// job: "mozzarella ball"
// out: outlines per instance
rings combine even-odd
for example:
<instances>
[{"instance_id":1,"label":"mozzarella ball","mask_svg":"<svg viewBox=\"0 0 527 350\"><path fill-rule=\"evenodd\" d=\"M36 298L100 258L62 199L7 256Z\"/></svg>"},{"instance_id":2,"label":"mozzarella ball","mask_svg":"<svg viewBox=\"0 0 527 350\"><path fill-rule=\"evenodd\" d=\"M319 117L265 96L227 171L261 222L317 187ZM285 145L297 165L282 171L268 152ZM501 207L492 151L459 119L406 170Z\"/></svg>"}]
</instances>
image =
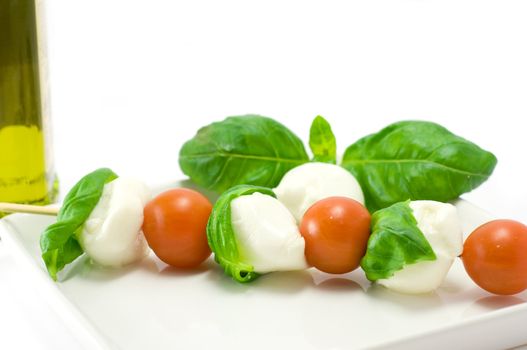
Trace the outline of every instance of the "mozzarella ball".
<instances>
[{"instance_id":1,"label":"mozzarella ball","mask_svg":"<svg viewBox=\"0 0 527 350\"><path fill-rule=\"evenodd\" d=\"M403 293L415 294L431 292L440 286L455 259L462 253L463 245L463 238L461 224L457 214L457 210L453 205L434 201L422 200L424 201L412 201L409 205L417 222L418 227L424 235L430 244L437 258L435 261L425 261L405 266L402 270L397 271L393 276L387 279L381 279L376 282L390 289Z\"/></svg>"},{"instance_id":2,"label":"mozzarella ball","mask_svg":"<svg viewBox=\"0 0 527 350\"><path fill-rule=\"evenodd\" d=\"M304 214L315 202L328 197L337 196L347 197L364 204L364 196L361 188L358 182L352 174L340 166L326 163L312 162L297 166L285 174L277 188L273 190L277 196L278 200L288 208L295 218L297 222L301 221Z\"/></svg>"},{"instance_id":3,"label":"mozzarella ball","mask_svg":"<svg viewBox=\"0 0 527 350\"><path fill-rule=\"evenodd\" d=\"M304 254L305 242L299 231L294 218L285 206L273 197L256 192L250 195L241 196L231 201L231 220L239 251L242 261L254 267L254 271L260 273L305 269L307 265Z\"/></svg>"},{"instance_id":4,"label":"mozzarella ball","mask_svg":"<svg viewBox=\"0 0 527 350\"><path fill-rule=\"evenodd\" d=\"M99 201L83 226L80 238L80 243L84 250L93 261L104 266L122 266L142 259L148 252L148 246L141 229L143 221L143 208L151 197L150 191L141 181L119 177L105 185Z\"/></svg>"}]
</instances>

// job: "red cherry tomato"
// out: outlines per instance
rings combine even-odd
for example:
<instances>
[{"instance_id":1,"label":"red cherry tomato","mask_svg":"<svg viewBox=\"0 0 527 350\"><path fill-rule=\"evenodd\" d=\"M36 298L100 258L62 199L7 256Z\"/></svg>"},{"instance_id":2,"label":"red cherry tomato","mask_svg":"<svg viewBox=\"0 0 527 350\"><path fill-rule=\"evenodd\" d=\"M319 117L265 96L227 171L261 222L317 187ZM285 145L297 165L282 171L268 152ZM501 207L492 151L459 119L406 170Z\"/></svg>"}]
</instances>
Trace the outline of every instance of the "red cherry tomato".
<instances>
[{"instance_id":1,"label":"red cherry tomato","mask_svg":"<svg viewBox=\"0 0 527 350\"><path fill-rule=\"evenodd\" d=\"M464 244L462 259L467 272L474 282L484 289L494 294L509 295L515 294L527 289L527 226L513 220L494 220L479 227L469 235Z\"/></svg>"},{"instance_id":2,"label":"red cherry tomato","mask_svg":"<svg viewBox=\"0 0 527 350\"><path fill-rule=\"evenodd\" d=\"M370 232L370 224L371 218L367 209L357 201L344 197L331 197L321 200L312 205L306 212L301 222L300 231L305 240L305 250L306 258L309 264L324 272L336 274L346 273L356 269L365 253Z\"/></svg>"},{"instance_id":3,"label":"red cherry tomato","mask_svg":"<svg viewBox=\"0 0 527 350\"><path fill-rule=\"evenodd\" d=\"M209 257L211 252L207 242L206 227L212 208L210 201L200 193L189 189L180 188L167 191L157 196L145 206L144 213L143 231L148 244L160 259L171 266L186 268L196 267Z\"/></svg>"}]
</instances>

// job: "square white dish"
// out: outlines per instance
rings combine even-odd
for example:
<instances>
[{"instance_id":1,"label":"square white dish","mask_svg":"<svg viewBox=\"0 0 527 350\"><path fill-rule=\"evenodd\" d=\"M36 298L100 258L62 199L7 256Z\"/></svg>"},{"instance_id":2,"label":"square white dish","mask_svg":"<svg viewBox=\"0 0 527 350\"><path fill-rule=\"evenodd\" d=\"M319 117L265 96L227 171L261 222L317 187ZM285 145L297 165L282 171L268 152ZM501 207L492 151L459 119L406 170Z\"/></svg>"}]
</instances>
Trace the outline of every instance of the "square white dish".
<instances>
[{"instance_id":1,"label":"square white dish","mask_svg":"<svg viewBox=\"0 0 527 350\"><path fill-rule=\"evenodd\" d=\"M239 284L224 274L211 258L196 271L181 271L168 267L152 254L141 263L118 270L103 269L92 264L85 256L67 270L58 284L48 277L40 256L39 235L55 218L16 213L0 221L0 237L8 243L13 255L25 266L28 277L35 279L35 287L44 293L51 306L60 313L86 348L133 349L153 348L158 349L347 349L370 348L409 349L437 348L492 349L512 347L527 342L527 335L523 326L527 320L527 292L508 297L493 296L477 287L466 274L460 260L456 261L443 285L433 294L413 296L394 293L368 282L360 269L342 276L327 275L312 269L306 271L268 274L249 284ZM455 202L459 211L465 235L493 217L465 200ZM189 184L176 182L171 187Z\"/></svg>"}]
</instances>

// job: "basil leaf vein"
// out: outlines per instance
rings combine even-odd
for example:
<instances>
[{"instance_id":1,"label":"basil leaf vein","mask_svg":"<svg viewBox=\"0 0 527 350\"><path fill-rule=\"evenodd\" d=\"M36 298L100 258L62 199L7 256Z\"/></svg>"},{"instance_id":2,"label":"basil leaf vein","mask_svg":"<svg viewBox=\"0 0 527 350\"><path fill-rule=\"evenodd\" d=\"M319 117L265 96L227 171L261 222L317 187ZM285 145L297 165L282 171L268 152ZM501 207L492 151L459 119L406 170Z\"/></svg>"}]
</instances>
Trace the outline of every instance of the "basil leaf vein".
<instances>
[{"instance_id":1,"label":"basil leaf vein","mask_svg":"<svg viewBox=\"0 0 527 350\"><path fill-rule=\"evenodd\" d=\"M256 115L227 117L224 121L212 123L200 129L196 135L182 146L179 155L179 164L183 172L190 177L192 181L201 186L218 192L222 192L233 186L240 184L248 184L269 187L275 187L287 171L309 161L302 141L286 127L273 119Z\"/></svg>"},{"instance_id":2,"label":"basil leaf vein","mask_svg":"<svg viewBox=\"0 0 527 350\"><path fill-rule=\"evenodd\" d=\"M490 177L497 163L496 157L473 143L454 134L438 124L424 121L402 121L391 125L374 134L365 137L348 147L344 154L341 165L352 173L360 183L364 193L368 209L373 212L377 210L408 199L416 200L423 199L435 200L445 202L456 198L480 185Z\"/></svg>"}]
</instances>

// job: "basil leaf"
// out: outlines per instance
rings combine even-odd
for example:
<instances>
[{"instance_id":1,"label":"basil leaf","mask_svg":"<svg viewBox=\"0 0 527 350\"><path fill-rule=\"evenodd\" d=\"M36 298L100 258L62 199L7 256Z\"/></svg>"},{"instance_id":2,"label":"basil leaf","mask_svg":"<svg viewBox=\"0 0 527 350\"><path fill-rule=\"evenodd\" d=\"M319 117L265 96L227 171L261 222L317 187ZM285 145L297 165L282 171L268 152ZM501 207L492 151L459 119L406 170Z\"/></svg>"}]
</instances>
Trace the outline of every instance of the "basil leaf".
<instances>
[{"instance_id":1,"label":"basil leaf","mask_svg":"<svg viewBox=\"0 0 527 350\"><path fill-rule=\"evenodd\" d=\"M252 185L239 185L230 189L222 194L214 205L207 227L207 237L210 248L214 253L215 261L221 265L227 275L231 276L235 280L242 283L251 281L259 277L258 273L254 272L254 267L244 262L243 255L239 250L231 219L231 203L234 199L244 195L249 195L255 192L259 192L277 198L271 189Z\"/></svg>"},{"instance_id":2,"label":"basil leaf","mask_svg":"<svg viewBox=\"0 0 527 350\"><path fill-rule=\"evenodd\" d=\"M241 116L229 117L222 121L213 123L200 129L195 137L185 143L179 152L179 163L183 172L191 178L193 182L206 188L221 192L235 185L246 184L275 187L287 171L309 160L301 140L283 125L272 119L266 117L254 115Z\"/></svg>"},{"instance_id":3,"label":"basil leaf","mask_svg":"<svg viewBox=\"0 0 527 350\"><path fill-rule=\"evenodd\" d=\"M83 250L78 241L77 235L82 226L93 210L101 197L103 190L105 184L117 178L117 175L107 168L101 168L83 177L69 192L66 196L57 217L57 222L47 227L40 237L40 245L42 253L42 257L46 265L49 274L53 280L57 281L57 273L70 263L83 254Z\"/></svg>"},{"instance_id":4,"label":"basil leaf","mask_svg":"<svg viewBox=\"0 0 527 350\"><path fill-rule=\"evenodd\" d=\"M361 266L370 281L389 278L396 272L408 265L423 261L431 261L436 260L436 256L432 248L424 235L417 226L417 222L409 205L409 201L394 204L387 208L378 211L373 214L371 223L372 227L372 232L368 242L366 254L361 261Z\"/></svg>"},{"instance_id":5,"label":"basil leaf","mask_svg":"<svg viewBox=\"0 0 527 350\"><path fill-rule=\"evenodd\" d=\"M445 128L435 123L422 121L404 121L390 125L379 132L365 137L346 149L341 165L352 173L357 178L364 192L367 206L372 212L398 202L410 199L414 200L423 199L435 200L444 202L454 199L478 186L488 179L496 165L497 159L493 154L462 138L453 134Z\"/></svg>"},{"instance_id":6,"label":"basil leaf","mask_svg":"<svg viewBox=\"0 0 527 350\"><path fill-rule=\"evenodd\" d=\"M317 116L313 121L310 130L309 144L314 156L312 161L336 164L336 140L328 121L321 116Z\"/></svg>"}]
</instances>

